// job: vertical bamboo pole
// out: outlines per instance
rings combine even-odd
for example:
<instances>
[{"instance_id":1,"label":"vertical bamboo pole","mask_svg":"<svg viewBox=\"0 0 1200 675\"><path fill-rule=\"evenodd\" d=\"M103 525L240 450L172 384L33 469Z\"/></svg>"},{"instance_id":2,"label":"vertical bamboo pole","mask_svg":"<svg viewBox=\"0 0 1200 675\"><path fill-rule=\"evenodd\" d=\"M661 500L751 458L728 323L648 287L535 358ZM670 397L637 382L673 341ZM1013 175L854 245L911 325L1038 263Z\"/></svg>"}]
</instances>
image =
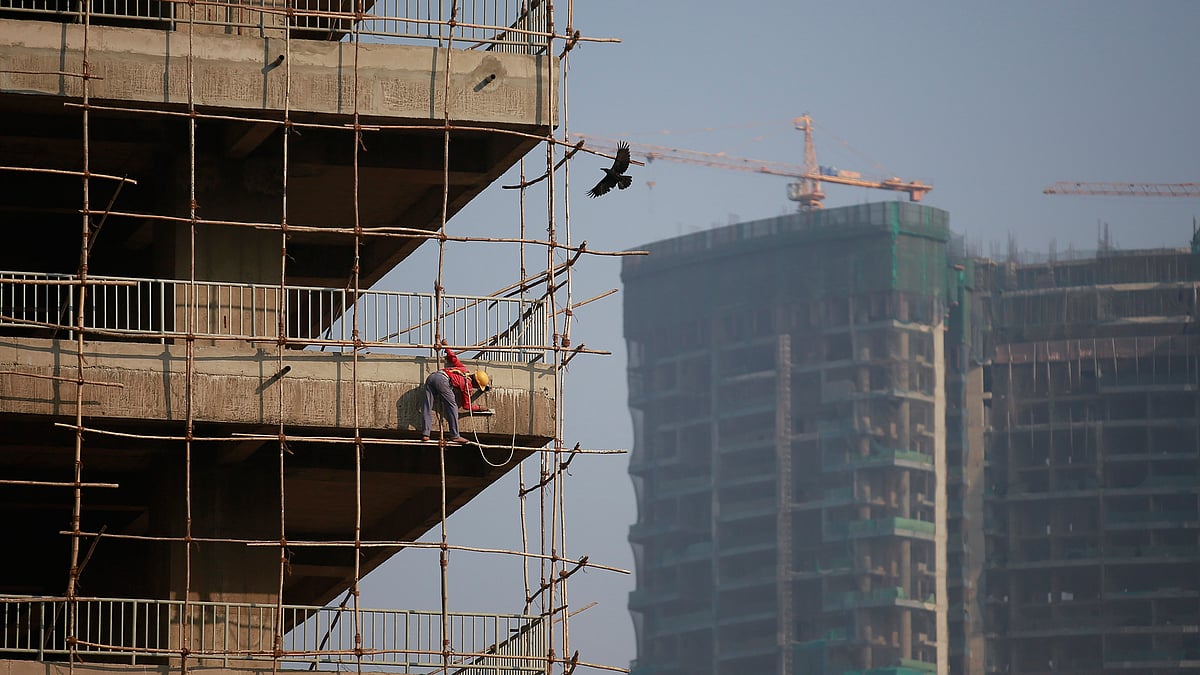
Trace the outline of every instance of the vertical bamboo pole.
<instances>
[{"instance_id":1,"label":"vertical bamboo pole","mask_svg":"<svg viewBox=\"0 0 1200 675\"><path fill-rule=\"evenodd\" d=\"M189 276L188 291L190 302L185 314L185 439L184 443L185 465L184 581L180 644L181 656L181 669L185 675L189 670L191 589L192 573L192 471L193 405L193 378L195 366L194 350L198 302L196 278L197 203L196 184L197 175L195 97L195 48L194 43L196 6L194 0L189 0L188 43L186 66L189 148L189 196L188 203L189 225Z\"/></svg>"},{"instance_id":2,"label":"vertical bamboo pole","mask_svg":"<svg viewBox=\"0 0 1200 675\"><path fill-rule=\"evenodd\" d=\"M288 344L290 315L287 289L288 231L289 208L288 195L291 123L290 112L292 77L291 79L292 15L289 1L289 11L284 21L283 123L281 143L280 252L279 283L276 301L277 327L276 342L277 372L283 373L285 368L285 352ZM285 473L286 456L289 452L285 422L287 391L287 379L281 377L278 382L279 453L278 457L279 523L279 564L272 652L272 673L278 675L280 668L280 659L283 654L284 620L283 602L285 577L288 565L286 509L287 500Z\"/></svg>"},{"instance_id":3,"label":"vertical bamboo pole","mask_svg":"<svg viewBox=\"0 0 1200 675\"><path fill-rule=\"evenodd\" d=\"M354 638L356 671L362 675L363 644L361 606L361 587L362 532L363 514L362 510L363 450L359 404L360 317L359 313L360 303L362 227L360 209L360 149L363 143L359 109L359 89L360 25L363 15L363 0L355 0L355 19L353 23L351 40L354 48L352 84L353 126L353 185L352 189L354 228L354 250L352 274L353 295L352 330L352 409L354 432L355 485L354 566L352 587L354 620Z\"/></svg>"},{"instance_id":4,"label":"vertical bamboo pole","mask_svg":"<svg viewBox=\"0 0 1200 675\"><path fill-rule=\"evenodd\" d=\"M70 675L74 675L77 659L77 621L78 605L76 597L79 573L80 529L82 502L83 395L85 378L84 369L85 307L87 295L87 280L89 256L90 212L90 113L88 107L90 100L90 0L83 0L82 103L82 207L79 270L78 303L75 314L76 364L77 372L75 408L75 430L71 524L70 564L67 588L67 618L66 635Z\"/></svg>"}]
</instances>

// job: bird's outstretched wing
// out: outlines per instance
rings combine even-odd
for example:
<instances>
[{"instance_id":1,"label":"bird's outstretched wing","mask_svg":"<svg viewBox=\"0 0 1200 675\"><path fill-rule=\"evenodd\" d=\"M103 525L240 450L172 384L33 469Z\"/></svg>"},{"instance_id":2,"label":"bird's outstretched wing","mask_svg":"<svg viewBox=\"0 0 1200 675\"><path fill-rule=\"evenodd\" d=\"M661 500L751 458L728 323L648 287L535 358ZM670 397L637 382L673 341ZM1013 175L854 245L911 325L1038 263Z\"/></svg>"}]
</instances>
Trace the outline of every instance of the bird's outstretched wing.
<instances>
[{"instance_id":1,"label":"bird's outstretched wing","mask_svg":"<svg viewBox=\"0 0 1200 675\"><path fill-rule=\"evenodd\" d=\"M632 180L629 176L623 175L630 165L630 149L628 143L619 141L615 158L610 168L601 168L606 175L586 194L593 198L606 194L614 187L624 190L631 185Z\"/></svg>"},{"instance_id":2,"label":"bird's outstretched wing","mask_svg":"<svg viewBox=\"0 0 1200 675\"><path fill-rule=\"evenodd\" d=\"M594 198L606 194L617 184L618 178L610 174L606 173L605 177L600 180L587 194L588 196Z\"/></svg>"},{"instance_id":3,"label":"bird's outstretched wing","mask_svg":"<svg viewBox=\"0 0 1200 675\"><path fill-rule=\"evenodd\" d=\"M631 157L629 144L622 141L618 145L615 159L611 169L614 173L623 174L629 169Z\"/></svg>"}]
</instances>

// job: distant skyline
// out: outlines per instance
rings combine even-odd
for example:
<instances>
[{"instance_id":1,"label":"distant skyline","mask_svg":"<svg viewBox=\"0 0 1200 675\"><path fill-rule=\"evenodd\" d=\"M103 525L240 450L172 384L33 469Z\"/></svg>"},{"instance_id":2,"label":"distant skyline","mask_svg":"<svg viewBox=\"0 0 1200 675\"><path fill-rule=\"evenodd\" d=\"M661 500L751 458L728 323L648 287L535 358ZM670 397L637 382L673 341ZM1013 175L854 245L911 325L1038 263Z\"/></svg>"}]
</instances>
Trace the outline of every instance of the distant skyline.
<instances>
[{"instance_id":1,"label":"distant skyline","mask_svg":"<svg viewBox=\"0 0 1200 675\"><path fill-rule=\"evenodd\" d=\"M586 36L620 38L621 44L582 43L570 55L564 127L576 133L798 164L803 162L803 139L790 120L806 112L814 118L819 163L874 174L921 180L935 186L923 203L949 211L952 229L990 254L993 244L1004 250L1011 235L1023 250L1095 249L1098 228L1107 223L1115 244L1125 248L1187 245L1200 204L1198 199L1045 196L1041 189L1056 181L1200 182L1200 137L1197 133L1200 4L1188 0L1132 2L1073 0L968 4L939 0L919 2L796 3L782 0L698 7L682 0L579 2L571 23ZM609 160L579 155L569 165L571 237L595 250L623 250L684 233L791 212L786 178L662 162L632 168L633 187L592 200L584 196ZM573 327L574 342L614 352L610 357L579 357L567 374L566 441L599 448L629 448L632 441L626 391L620 293L578 310ZM625 535L637 516L625 456L580 458L568 479L568 555L628 568L634 565ZM624 666L636 653L626 601L633 578L592 570L572 578L569 601L573 609L599 603L571 620L571 641L582 660ZM450 559L452 609L518 611L521 604L520 562L455 552ZM460 543L509 546L519 539L515 471L449 520L450 537ZM449 293L487 293L517 279L516 248L450 244L444 283ZM375 606L437 607L437 589L404 583L416 569L427 579L438 563L433 552L407 551L367 578L363 602ZM452 234L514 235L518 226L517 194L499 187L514 182L515 171L501 179L448 224ZM576 266L575 301L620 286L618 258L590 258ZM383 288L431 289L437 262L437 247L429 243L380 284ZM895 193L827 185L826 207L905 198ZM527 218L544 228L543 197L528 200ZM545 170L541 147L527 157L529 173ZM539 249L530 269L545 267L545 252ZM559 28L566 19L565 3L559 3Z\"/></svg>"}]
</instances>

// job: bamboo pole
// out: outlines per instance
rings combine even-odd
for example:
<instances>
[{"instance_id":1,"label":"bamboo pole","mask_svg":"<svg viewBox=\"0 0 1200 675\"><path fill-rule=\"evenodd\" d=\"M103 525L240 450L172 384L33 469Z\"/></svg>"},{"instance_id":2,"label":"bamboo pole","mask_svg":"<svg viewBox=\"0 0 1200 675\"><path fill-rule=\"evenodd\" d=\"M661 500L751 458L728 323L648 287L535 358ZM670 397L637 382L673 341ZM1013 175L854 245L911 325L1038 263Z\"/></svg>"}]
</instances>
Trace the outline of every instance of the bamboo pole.
<instances>
[{"instance_id":1,"label":"bamboo pole","mask_svg":"<svg viewBox=\"0 0 1200 675\"><path fill-rule=\"evenodd\" d=\"M185 483L184 526L184 553L183 606L181 652L181 669L184 675L190 672L189 654L191 645L191 614L190 609L192 586L192 531L193 521L192 498L192 458L194 425L193 410L195 355L195 325L198 319L195 303L198 296L196 292L196 242L198 206L196 186L197 182L196 117L190 116L188 120L189 160L189 201L188 205L189 225L189 307L185 314L185 347L186 351L185 372L185 404L184 479ZM188 7L187 55L185 62L187 74L187 105L189 113L195 114L195 56L194 45L196 8L194 4Z\"/></svg>"},{"instance_id":2,"label":"bamboo pole","mask_svg":"<svg viewBox=\"0 0 1200 675\"><path fill-rule=\"evenodd\" d=\"M79 577L80 534L82 511L83 417L83 399L84 387L76 386L76 397L73 480L74 484L71 518L69 578L66 591L67 601L67 616L66 637L69 653L68 675L75 675L75 663L78 659L77 632L78 606L76 599ZM86 112L81 116L82 128L82 158L81 205L86 210L90 208L90 116ZM88 103L90 95L90 1L84 1L83 6L83 19L82 101ZM87 289L86 285L81 284L78 289L79 301L76 313L77 372L83 380L85 364L83 356L84 334L84 311ZM82 213L79 249L79 262L78 275L81 282L85 282L87 278L90 252L87 243L90 231L90 217Z\"/></svg>"},{"instance_id":3,"label":"bamboo pole","mask_svg":"<svg viewBox=\"0 0 1200 675\"><path fill-rule=\"evenodd\" d=\"M356 302L352 312L352 336L355 346L352 350L352 407L354 434L355 492L354 566L351 590L353 601L353 622L356 665L359 675L363 670L363 626L360 608L363 512L362 495L364 446L360 427L358 378L360 349L359 306ZM362 144L359 107L359 60L361 48L361 36L358 30L362 16L363 0L355 0L356 18L352 28L352 41L354 49L352 102L354 123L353 152L354 259L352 272L354 297L358 297L360 292L360 258L363 238L360 209L360 151Z\"/></svg>"}]
</instances>

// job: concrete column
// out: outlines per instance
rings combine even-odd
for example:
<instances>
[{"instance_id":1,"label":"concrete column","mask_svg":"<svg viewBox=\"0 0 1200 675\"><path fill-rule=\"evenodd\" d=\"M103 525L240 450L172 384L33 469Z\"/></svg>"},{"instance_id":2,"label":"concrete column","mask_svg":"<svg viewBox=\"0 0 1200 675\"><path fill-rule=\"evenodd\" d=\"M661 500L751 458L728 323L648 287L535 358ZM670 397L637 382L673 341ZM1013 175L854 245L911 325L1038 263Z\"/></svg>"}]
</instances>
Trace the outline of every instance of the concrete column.
<instances>
[{"instance_id":1,"label":"concrete column","mask_svg":"<svg viewBox=\"0 0 1200 675\"><path fill-rule=\"evenodd\" d=\"M966 517L962 519L963 537L967 550L964 554L964 578L963 605L969 614L965 619L965 642L969 651L966 657L966 675L982 675L985 667L985 645L983 633L983 606L979 598L979 584L983 576L984 542L983 527L985 486L983 478L984 436L983 369L975 366L964 375L965 399L963 406L963 424L966 429L963 484L963 506ZM938 576L943 578L950 570L940 568Z\"/></svg>"},{"instance_id":2,"label":"concrete column","mask_svg":"<svg viewBox=\"0 0 1200 675\"><path fill-rule=\"evenodd\" d=\"M211 449L193 447L190 484L183 483L186 472L182 448L178 448L167 469L178 488L166 497L165 513L170 514L170 529L173 537L186 534L187 499L189 491L192 537L277 540L280 536L278 468L267 461L253 468L246 464L218 465ZM243 543L206 542L192 545L189 576L186 567L188 557L181 544L173 547L172 564L167 592L163 597L182 600L184 589L189 587L192 600L275 603L278 593L280 560L278 548L248 546Z\"/></svg>"},{"instance_id":3,"label":"concrete column","mask_svg":"<svg viewBox=\"0 0 1200 675\"><path fill-rule=\"evenodd\" d=\"M948 507L947 482L946 375L947 368L944 339L946 327L943 323L933 327L932 335L934 378L934 406L932 424L934 443L934 518L935 524L934 563L936 567L935 582L937 673L949 673L949 606L947 568L948 554L947 511Z\"/></svg>"},{"instance_id":4,"label":"concrete column","mask_svg":"<svg viewBox=\"0 0 1200 675\"><path fill-rule=\"evenodd\" d=\"M191 519L190 536L199 539L279 539L278 488L278 471L269 461L257 466L240 465L217 466L213 450L194 443L190 468L181 442L165 447L152 500L148 533L177 539L155 544L154 560L161 561L161 573L152 568L139 593L146 597L193 601L274 604L278 594L280 567L278 547L250 547L243 543L203 541L187 544L179 539L189 534L188 523ZM185 617L183 605L177 605L164 617L161 625L149 628L170 635L170 644L182 646L185 629L190 641L201 635L208 635L208 648L269 650L274 628L273 611L243 613L208 607L189 606ZM229 645L213 644L213 640L229 640ZM177 657L167 660L177 667ZM199 644L189 643L189 648L200 648Z\"/></svg>"},{"instance_id":5,"label":"concrete column","mask_svg":"<svg viewBox=\"0 0 1200 675\"><path fill-rule=\"evenodd\" d=\"M777 588L779 627L777 639L780 652L780 673L792 673L792 641L796 638L793 619L792 568L792 529L791 506L793 498L792 479L792 437L791 344L790 335L786 333L777 337L777 399L775 446L778 472L777 485ZM713 457L714 466L718 466L718 459Z\"/></svg>"}]
</instances>

